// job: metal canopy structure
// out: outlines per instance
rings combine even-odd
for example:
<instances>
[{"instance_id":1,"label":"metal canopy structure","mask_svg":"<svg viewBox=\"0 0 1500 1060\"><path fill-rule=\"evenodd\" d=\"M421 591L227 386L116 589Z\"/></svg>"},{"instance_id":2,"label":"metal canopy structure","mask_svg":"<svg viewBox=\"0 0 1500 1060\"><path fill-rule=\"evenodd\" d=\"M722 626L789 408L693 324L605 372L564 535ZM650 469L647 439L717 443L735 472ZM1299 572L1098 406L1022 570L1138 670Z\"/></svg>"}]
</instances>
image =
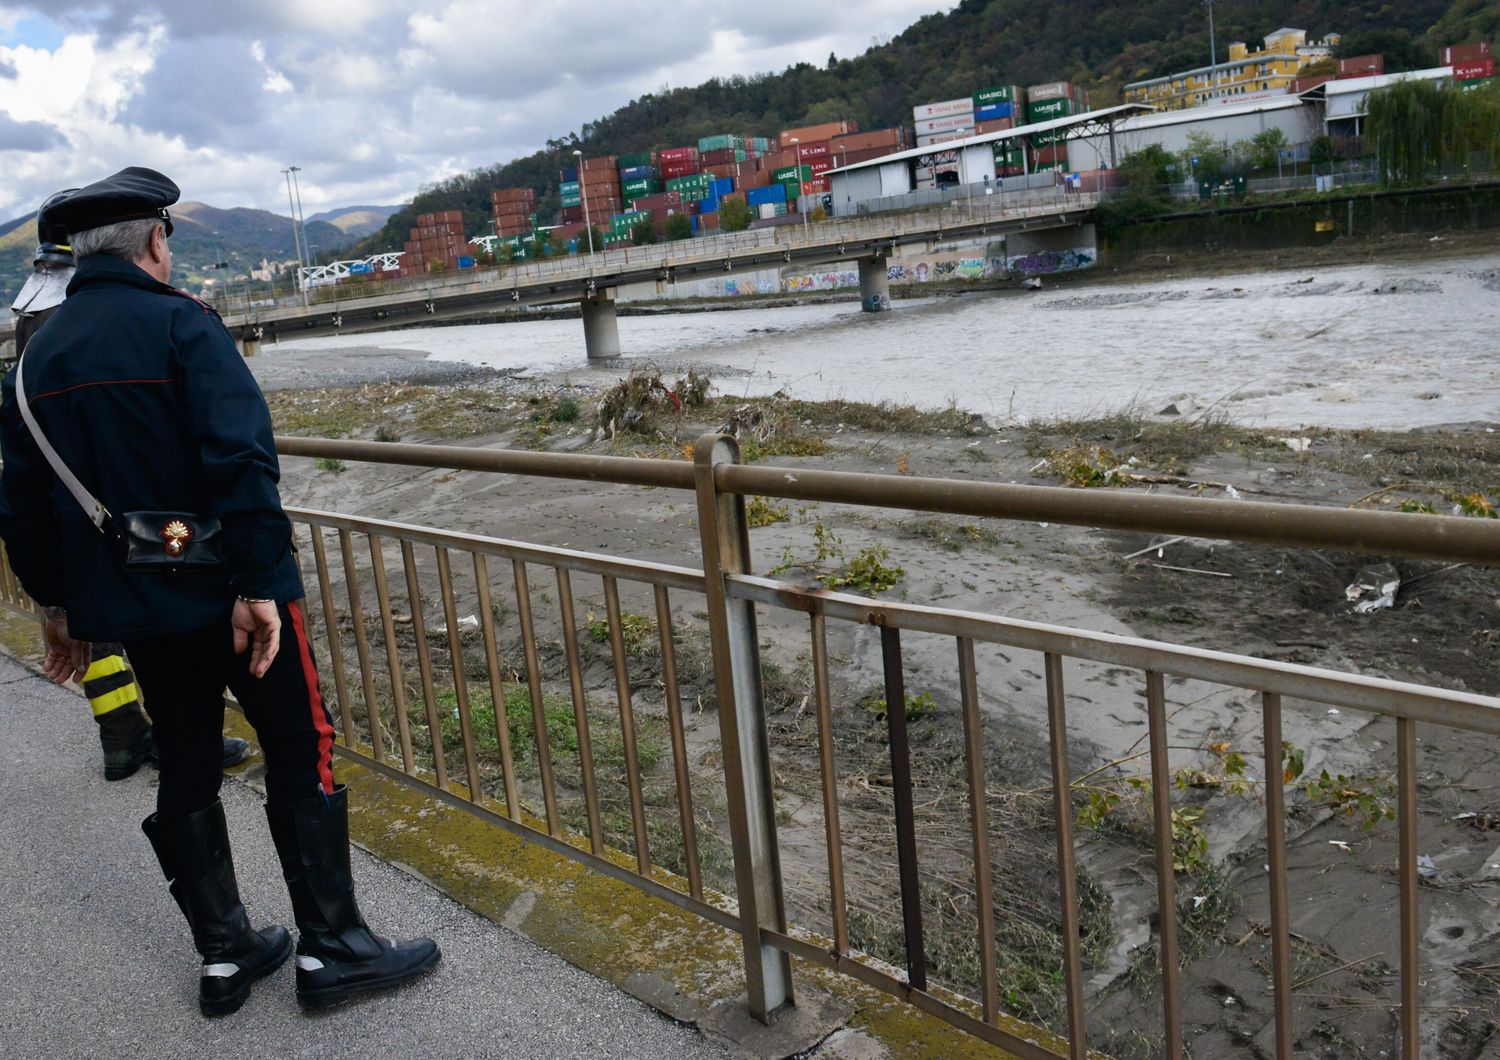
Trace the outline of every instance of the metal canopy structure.
<instances>
[{"instance_id":1,"label":"metal canopy structure","mask_svg":"<svg viewBox=\"0 0 1500 1060\"><path fill-rule=\"evenodd\" d=\"M1155 112L1157 108L1148 104L1131 103L1000 131L981 134L910 149L829 170L828 176L899 162L913 162L919 166L931 164L927 160L949 161L965 148L1063 130L1081 136L1106 135L1113 137L1116 125L1127 118Z\"/></svg>"}]
</instances>

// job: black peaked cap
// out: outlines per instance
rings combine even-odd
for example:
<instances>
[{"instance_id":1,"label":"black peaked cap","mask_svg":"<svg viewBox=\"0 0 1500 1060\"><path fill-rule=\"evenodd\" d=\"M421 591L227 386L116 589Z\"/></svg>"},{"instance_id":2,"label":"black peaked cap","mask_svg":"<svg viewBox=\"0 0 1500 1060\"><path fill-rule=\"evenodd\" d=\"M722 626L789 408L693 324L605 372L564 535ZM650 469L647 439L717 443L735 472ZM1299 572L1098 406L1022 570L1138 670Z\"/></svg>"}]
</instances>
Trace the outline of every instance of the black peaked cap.
<instances>
[{"instance_id":1,"label":"black peaked cap","mask_svg":"<svg viewBox=\"0 0 1500 1060\"><path fill-rule=\"evenodd\" d=\"M166 208L179 200L180 190L174 182L159 172L144 167L128 167L115 174L80 189L49 209L47 220L60 225L72 234L130 220L158 219L165 225L166 235L171 236L173 226Z\"/></svg>"}]
</instances>

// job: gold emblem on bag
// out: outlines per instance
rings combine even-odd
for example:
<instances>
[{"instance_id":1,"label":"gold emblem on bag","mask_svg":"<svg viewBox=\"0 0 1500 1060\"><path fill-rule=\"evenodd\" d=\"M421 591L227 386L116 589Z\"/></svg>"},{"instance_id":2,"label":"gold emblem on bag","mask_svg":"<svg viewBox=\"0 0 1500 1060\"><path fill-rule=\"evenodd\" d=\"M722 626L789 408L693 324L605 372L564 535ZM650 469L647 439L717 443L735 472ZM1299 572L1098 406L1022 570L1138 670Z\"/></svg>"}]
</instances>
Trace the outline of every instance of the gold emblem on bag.
<instances>
[{"instance_id":1,"label":"gold emblem on bag","mask_svg":"<svg viewBox=\"0 0 1500 1060\"><path fill-rule=\"evenodd\" d=\"M168 556L177 557L183 553L186 543L193 535L193 531L187 524L180 520L174 519L160 529L160 535L165 541L165 550Z\"/></svg>"}]
</instances>

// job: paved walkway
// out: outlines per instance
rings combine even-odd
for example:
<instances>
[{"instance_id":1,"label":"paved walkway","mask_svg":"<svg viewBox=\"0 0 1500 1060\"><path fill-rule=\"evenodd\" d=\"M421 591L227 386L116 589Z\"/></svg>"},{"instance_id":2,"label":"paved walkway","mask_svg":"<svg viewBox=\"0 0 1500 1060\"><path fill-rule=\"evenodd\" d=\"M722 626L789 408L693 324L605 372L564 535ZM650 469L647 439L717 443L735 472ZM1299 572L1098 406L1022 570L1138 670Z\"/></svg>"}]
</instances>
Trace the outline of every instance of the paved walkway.
<instances>
[{"instance_id":1,"label":"paved walkway","mask_svg":"<svg viewBox=\"0 0 1500 1060\"><path fill-rule=\"evenodd\" d=\"M97 735L85 701L0 656L0 970L0 1057L431 1057L671 1057L675 1060L726 1055L717 1046L518 936L466 910L418 881L356 849L354 869L365 918L382 934L429 934L442 944L445 961L433 975L398 992L380 994L309 1018L295 1005L291 962L257 986L244 1008L225 1019L203 1020L196 1005L197 963L188 929L171 898L138 823L154 806L155 775L149 768L121 783L103 781ZM241 892L254 923L291 923L289 903L257 794L239 780L226 780L223 796L235 849Z\"/></svg>"}]
</instances>

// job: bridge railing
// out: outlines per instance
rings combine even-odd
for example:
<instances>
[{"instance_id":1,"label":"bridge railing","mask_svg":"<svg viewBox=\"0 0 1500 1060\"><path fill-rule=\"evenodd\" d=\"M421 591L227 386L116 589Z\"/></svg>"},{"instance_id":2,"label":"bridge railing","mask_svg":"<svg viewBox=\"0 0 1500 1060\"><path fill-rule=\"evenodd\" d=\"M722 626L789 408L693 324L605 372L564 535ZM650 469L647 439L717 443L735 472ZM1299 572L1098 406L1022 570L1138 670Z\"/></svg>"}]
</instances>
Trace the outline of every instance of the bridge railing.
<instances>
[{"instance_id":1,"label":"bridge railing","mask_svg":"<svg viewBox=\"0 0 1500 1060\"><path fill-rule=\"evenodd\" d=\"M387 280L359 290L358 298L381 298L419 294L458 294L464 290L527 285L556 280L579 281L633 271L671 268L675 265L727 259L764 250L798 251L858 241L895 240L917 236L943 237L946 232L1029 217L1092 209L1100 200L1100 194L1075 192L1059 187L986 196L982 190L925 208L834 218L661 243L587 252L513 264L500 269L475 269L405 280ZM310 290L310 300L321 307L351 300L349 289L335 286ZM278 299L276 308L299 309L303 301L300 295ZM225 304L223 312L239 316L232 304Z\"/></svg>"},{"instance_id":2,"label":"bridge railing","mask_svg":"<svg viewBox=\"0 0 1500 1060\"><path fill-rule=\"evenodd\" d=\"M1298 989L1292 978L1293 895L1287 876L1282 730L1285 713L1336 708L1394 720L1399 824L1399 1003L1402 1056L1418 1056L1421 911L1417 858L1418 727L1438 725L1500 737L1500 698L923 604L834 592L755 575L745 506L751 497L1021 520L1500 565L1500 524L1451 518L846 473L740 464L733 440L709 437L697 442L694 462L282 438L282 455L578 480L603 505L614 492L643 488L692 493L702 567L678 566L331 512L293 510L346 755L741 935L750 1008L764 1018L791 994L790 956L870 984L1020 1057L1084 1056L1090 1033L1081 923L1070 734L1085 705L1067 671L1089 663L1127 669L1139 677L1150 764L1151 858L1158 898L1152 933L1158 953L1165 1055L1183 1056L1170 748L1181 679L1255 694L1262 737L1270 942L1277 1056L1292 1057ZM985 705L998 699L976 674L996 662L1045 677L1041 703L1056 862L1033 873L1025 929L1054 939L1062 1014L1053 1034L1015 1019L998 941L1015 928L1016 867L996 855L1006 836L997 810L993 734L985 726ZM873 715L851 699L858 663L830 664L830 627L866 627L879 642L884 761L860 761L860 775L887 779L856 786L850 732ZM760 656L759 624L801 622L810 669L801 709L776 704L767 689L778 671ZM921 677L941 708L908 719L908 647L946 639L953 669ZM939 782L913 770L913 757L944 738L964 749L961 810L945 809ZM895 908L877 916L849 874L849 855L866 865L860 877L896 880ZM951 907L970 928L966 942L942 937L943 967L931 965L934 925ZM931 858L954 848L954 826L966 836L968 882ZM798 859L787 860L778 827L795 823L804 842ZM967 986L948 977L967 962L979 971ZM817 857L807 860L808 834L823 836ZM865 830L853 833L840 812L857 814Z\"/></svg>"}]
</instances>

